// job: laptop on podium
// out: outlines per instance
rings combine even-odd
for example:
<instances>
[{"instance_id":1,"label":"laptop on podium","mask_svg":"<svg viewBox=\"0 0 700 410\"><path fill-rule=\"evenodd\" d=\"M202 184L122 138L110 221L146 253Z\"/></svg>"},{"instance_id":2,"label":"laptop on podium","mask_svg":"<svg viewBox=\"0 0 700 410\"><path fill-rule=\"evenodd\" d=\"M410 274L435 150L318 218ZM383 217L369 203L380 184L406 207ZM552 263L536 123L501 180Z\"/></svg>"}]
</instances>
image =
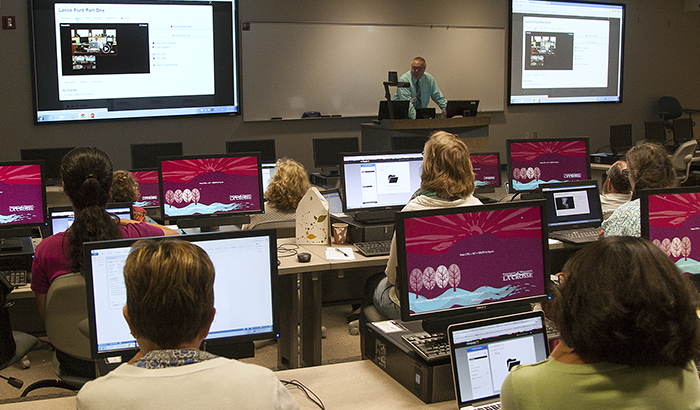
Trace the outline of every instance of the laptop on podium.
<instances>
[{"instance_id":1,"label":"laptop on podium","mask_svg":"<svg viewBox=\"0 0 700 410\"><path fill-rule=\"evenodd\" d=\"M528 312L452 325L448 327L448 332L456 399L460 410L500 409L501 386L507 375L513 367L523 364L533 364L544 360L550 355L544 316L540 310Z\"/></svg>"}]
</instances>

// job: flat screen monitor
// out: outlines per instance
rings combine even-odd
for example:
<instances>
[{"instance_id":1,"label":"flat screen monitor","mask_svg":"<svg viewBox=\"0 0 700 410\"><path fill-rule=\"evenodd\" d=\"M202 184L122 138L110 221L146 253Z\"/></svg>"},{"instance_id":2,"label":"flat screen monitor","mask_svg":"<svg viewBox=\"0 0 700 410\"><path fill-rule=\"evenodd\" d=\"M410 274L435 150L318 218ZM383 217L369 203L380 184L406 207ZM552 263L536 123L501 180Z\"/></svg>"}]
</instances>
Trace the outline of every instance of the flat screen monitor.
<instances>
[{"instance_id":1,"label":"flat screen monitor","mask_svg":"<svg viewBox=\"0 0 700 410\"><path fill-rule=\"evenodd\" d=\"M221 217L222 224L227 224L224 217L239 214L261 213L263 209L263 201L261 165L257 155L247 155L226 154L222 155L211 155L168 158L160 158L158 170L161 202L161 213L165 219L178 221L178 226L182 225L182 220L208 218L213 222L215 217Z\"/></svg>"},{"instance_id":2,"label":"flat screen monitor","mask_svg":"<svg viewBox=\"0 0 700 410\"><path fill-rule=\"evenodd\" d=\"M158 173L157 169L150 169L148 170L134 170L130 171L138 185L139 197L137 201L132 204L135 206L145 208L158 208L160 205Z\"/></svg>"},{"instance_id":3,"label":"flat screen monitor","mask_svg":"<svg viewBox=\"0 0 700 410\"><path fill-rule=\"evenodd\" d=\"M264 163L275 163L277 160L275 143L275 139L265 139L261 140L246 140L226 141L226 153L245 153L260 152L261 156L261 161Z\"/></svg>"},{"instance_id":4,"label":"flat screen monitor","mask_svg":"<svg viewBox=\"0 0 700 410\"><path fill-rule=\"evenodd\" d=\"M470 154L470 159L475 177L475 188L476 192L494 192L495 188L502 187L500 167L500 154L496 152L490 153L480 153Z\"/></svg>"},{"instance_id":5,"label":"flat screen monitor","mask_svg":"<svg viewBox=\"0 0 700 410\"><path fill-rule=\"evenodd\" d=\"M58 148L48 148L26 149L20 150L21 161L44 160L44 172L47 185L61 184L60 166L63 158L66 154L74 149L74 147L62 147Z\"/></svg>"},{"instance_id":6,"label":"flat screen monitor","mask_svg":"<svg viewBox=\"0 0 700 410\"><path fill-rule=\"evenodd\" d=\"M409 100L396 100L391 103L392 107L393 119L408 119L409 105ZM388 102L384 100L380 101L378 116L378 120L391 119L388 106Z\"/></svg>"},{"instance_id":7,"label":"flat screen monitor","mask_svg":"<svg viewBox=\"0 0 700 410\"><path fill-rule=\"evenodd\" d=\"M420 152L405 153L395 152L378 152L376 153L350 153L342 155L342 166L341 171L343 190L343 211L348 212L354 212L378 210L400 210L408 203L412 196L421 187L421 173L424 155Z\"/></svg>"},{"instance_id":8,"label":"flat screen monitor","mask_svg":"<svg viewBox=\"0 0 700 410\"><path fill-rule=\"evenodd\" d=\"M58 206L56 207L50 207L48 211L52 230L52 234L55 234L66 231L73 223L75 219L75 214L72 206ZM125 203L108 203L105 208L106 212L113 214L121 219L125 219L129 220L133 219L133 213L132 204L127 202Z\"/></svg>"},{"instance_id":9,"label":"flat screen monitor","mask_svg":"<svg viewBox=\"0 0 700 410\"><path fill-rule=\"evenodd\" d=\"M618 125L610 125L610 147L613 154L624 153L631 148L632 144L632 124L622 124Z\"/></svg>"},{"instance_id":10,"label":"flat screen monitor","mask_svg":"<svg viewBox=\"0 0 700 410\"><path fill-rule=\"evenodd\" d=\"M530 192L537 190L540 183L547 183L586 180L590 179L590 167L588 138L580 138L548 139L506 140L508 176L509 175L511 193Z\"/></svg>"},{"instance_id":11,"label":"flat screen monitor","mask_svg":"<svg viewBox=\"0 0 700 410\"><path fill-rule=\"evenodd\" d=\"M690 140L694 139L693 130L693 122L691 118L677 118L673 120L673 126L674 140L675 144L679 145Z\"/></svg>"},{"instance_id":12,"label":"flat screen monitor","mask_svg":"<svg viewBox=\"0 0 700 410\"><path fill-rule=\"evenodd\" d=\"M330 189L320 192L324 197L328 203L329 207L329 214L339 214L343 212L341 194L340 196L339 190L335 189Z\"/></svg>"},{"instance_id":13,"label":"flat screen monitor","mask_svg":"<svg viewBox=\"0 0 700 410\"><path fill-rule=\"evenodd\" d=\"M359 152L359 140L355 137L349 138L320 138L312 140L313 148L314 167L324 169L328 169L336 173L341 162L340 153Z\"/></svg>"},{"instance_id":14,"label":"flat screen monitor","mask_svg":"<svg viewBox=\"0 0 700 410\"><path fill-rule=\"evenodd\" d=\"M645 122L645 138L647 141L654 142L661 144L666 143L667 138L665 125L663 121L652 121L648 122Z\"/></svg>"},{"instance_id":15,"label":"flat screen monitor","mask_svg":"<svg viewBox=\"0 0 700 410\"><path fill-rule=\"evenodd\" d=\"M664 251L682 272L692 275L700 275L700 186L675 188L642 190L640 199L641 213L641 236L649 240Z\"/></svg>"},{"instance_id":16,"label":"flat screen monitor","mask_svg":"<svg viewBox=\"0 0 700 410\"><path fill-rule=\"evenodd\" d=\"M275 173L277 169L277 165L275 161L271 163L261 163L262 182L262 186L263 194L267 191L269 184Z\"/></svg>"},{"instance_id":17,"label":"flat screen monitor","mask_svg":"<svg viewBox=\"0 0 700 410\"><path fill-rule=\"evenodd\" d=\"M24 161L20 162L10 162L0 163L0 231L6 228L35 226L46 225L46 195L43 171L44 166L42 161Z\"/></svg>"},{"instance_id":18,"label":"flat screen monitor","mask_svg":"<svg viewBox=\"0 0 700 410\"><path fill-rule=\"evenodd\" d=\"M425 331L445 331L446 325L473 320L474 315L498 316L512 311L529 310L530 303L545 299L548 278L546 212L544 200L535 200L396 213L397 283L401 305L401 317L403 321L422 320Z\"/></svg>"},{"instance_id":19,"label":"flat screen monitor","mask_svg":"<svg viewBox=\"0 0 700 410\"><path fill-rule=\"evenodd\" d=\"M130 145L131 157L131 169L154 169L158 167L158 157L171 157L183 155L183 142L165 142L163 143L146 143L132 144Z\"/></svg>"},{"instance_id":20,"label":"flat screen monitor","mask_svg":"<svg viewBox=\"0 0 700 410\"><path fill-rule=\"evenodd\" d=\"M510 0L508 103L512 105L527 104L621 102L622 94L625 5L596 2L549 0Z\"/></svg>"},{"instance_id":21,"label":"flat screen monitor","mask_svg":"<svg viewBox=\"0 0 700 410\"><path fill-rule=\"evenodd\" d=\"M274 338L278 336L279 328L277 293L277 258L275 234L273 230L247 230L188 235L180 235L177 239L189 241L202 248L212 261L215 269L214 295L215 319L204 343L215 345ZM122 309L126 302L126 291L124 283L123 268L132 245L138 239L126 239L84 243L85 266L91 351L93 359L128 355L138 347L123 316Z\"/></svg>"},{"instance_id":22,"label":"flat screen monitor","mask_svg":"<svg viewBox=\"0 0 700 410\"><path fill-rule=\"evenodd\" d=\"M467 117L471 117L476 116L477 110L479 104L479 100L448 100L446 108L446 117L451 118L457 116Z\"/></svg>"},{"instance_id":23,"label":"flat screen monitor","mask_svg":"<svg viewBox=\"0 0 700 410\"><path fill-rule=\"evenodd\" d=\"M37 123L87 121L91 122L104 120L239 113L238 91L237 14L235 0L195 0L189 1L155 0L145 2L138 0L30 0L30 9L34 88L34 118Z\"/></svg>"}]
</instances>

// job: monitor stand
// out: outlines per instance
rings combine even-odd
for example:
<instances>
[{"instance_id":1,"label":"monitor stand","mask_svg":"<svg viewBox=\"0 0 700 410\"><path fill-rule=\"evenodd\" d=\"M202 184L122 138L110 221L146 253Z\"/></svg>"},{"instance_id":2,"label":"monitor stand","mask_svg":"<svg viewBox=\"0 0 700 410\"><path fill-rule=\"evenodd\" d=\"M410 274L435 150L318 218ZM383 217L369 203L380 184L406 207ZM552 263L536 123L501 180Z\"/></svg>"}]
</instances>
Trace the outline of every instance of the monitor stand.
<instances>
[{"instance_id":1,"label":"monitor stand","mask_svg":"<svg viewBox=\"0 0 700 410\"><path fill-rule=\"evenodd\" d=\"M426 319L422 321L422 327L424 331L431 334L440 333L446 333L448 327L452 324L470 322L490 318L525 312L532 310L530 303L519 303L506 308L501 308L487 309L483 311L478 311L470 313L440 318Z\"/></svg>"},{"instance_id":2,"label":"monitor stand","mask_svg":"<svg viewBox=\"0 0 700 410\"><path fill-rule=\"evenodd\" d=\"M209 218L189 218L177 219L177 224L178 228L200 228L200 232L214 232L219 231L220 226L231 225L238 226L250 223L250 216L247 214L238 214L236 215L216 215Z\"/></svg>"},{"instance_id":3,"label":"monitor stand","mask_svg":"<svg viewBox=\"0 0 700 410\"><path fill-rule=\"evenodd\" d=\"M523 192L519 193L520 195L521 200L531 200L542 199L542 196L540 191L533 191L531 192Z\"/></svg>"},{"instance_id":4,"label":"monitor stand","mask_svg":"<svg viewBox=\"0 0 700 410\"><path fill-rule=\"evenodd\" d=\"M358 221L368 224L389 223L394 223L397 210L372 210L370 211L358 211L354 213L353 218Z\"/></svg>"}]
</instances>

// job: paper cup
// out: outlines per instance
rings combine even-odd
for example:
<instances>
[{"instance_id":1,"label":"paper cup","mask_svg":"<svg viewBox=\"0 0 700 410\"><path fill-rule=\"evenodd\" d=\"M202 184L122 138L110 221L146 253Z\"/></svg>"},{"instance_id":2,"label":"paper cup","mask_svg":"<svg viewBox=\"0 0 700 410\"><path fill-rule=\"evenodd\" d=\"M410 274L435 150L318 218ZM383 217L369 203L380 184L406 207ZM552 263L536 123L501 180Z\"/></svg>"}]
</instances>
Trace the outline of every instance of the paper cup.
<instances>
[{"instance_id":1,"label":"paper cup","mask_svg":"<svg viewBox=\"0 0 700 410\"><path fill-rule=\"evenodd\" d=\"M333 239L333 244L345 244L348 230L348 223L332 223Z\"/></svg>"}]
</instances>

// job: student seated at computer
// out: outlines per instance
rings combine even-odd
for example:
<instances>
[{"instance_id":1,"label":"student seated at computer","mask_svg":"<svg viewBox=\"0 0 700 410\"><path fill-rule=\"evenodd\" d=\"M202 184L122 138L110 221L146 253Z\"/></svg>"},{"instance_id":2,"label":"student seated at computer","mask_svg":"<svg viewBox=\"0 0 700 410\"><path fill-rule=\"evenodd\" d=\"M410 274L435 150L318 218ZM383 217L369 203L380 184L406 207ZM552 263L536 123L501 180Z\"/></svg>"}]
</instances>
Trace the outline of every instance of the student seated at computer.
<instances>
[{"instance_id":1,"label":"student seated at computer","mask_svg":"<svg viewBox=\"0 0 700 410\"><path fill-rule=\"evenodd\" d=\"M145 239L135 243L124 265L124 278L126 290L126 303L123 313L132 334L136 338L140 351L129 363L125 363L106 375L84 385L77 397L77 409L195 409L299 409L298 405L289 392L269 369L216 356L199 349L201 342L207 335L215 315L213 286L215 275L214 266L205 251L191 243L175 239L158 241Z\"/></svg>"},{"instance_id":2,"label":"student seated at computer","mask_svg":"<svg viewBox=\"0 0 700 410\"><path fill-rule=\"evenodd\" d=\"M629 178L629 170L626 161L615 161L607 171L607 177L602 188L602 193L600 196L604 219L608 217L620 206L628 202L631 197L631 188Z\"/></svg>"},{"instance_id":3,"label":"student seated at computer","mask_svg":"<svg viewBox=\"0 0 700 410\"><path fill-rule=\"evenodd\" d=\"M110 202L136 202L139 198L138 184L131 173L128 171L122 170L114 171L113 181L110 196L111 197ZM151 222L155 222L147 217L147 213L142 207L132 206L133 214L133 219L138 222L142 222L146 221Z\"/></svg>"},{"instance_id":4,"label":"student seated at computer","mask_svg":"<svg viewBox=\"0 0 700 410\"><path fill-rule=\"evenodd\" d=\"M300 201L310 188L309 177L303 165L291 159L284 158L277 161L277 169L272 177L265 194L266 201L264 205L265 209L265 214L254 214L250 216L250 223L243 226L243 229L251 229L257 224L263 222L290 219L295 219L295 211Z\"/></svg>"},{"instance_id":5,"label":"student seated at computer","mask_svg":"<svg viewBox=\"0 0 700 410\"><path fill-rule=\"evenodd\" d=\"M44 309L45 299L51 283L56 277L66 274L81 271L83 264L83 242L112 239L170 235L178 233L163 226L129 220L119 219L105 211L105 207L109 200L113 177L112 163L106 153L94 147L81 147L73 150L65 155L61 163L61 177L64 191L68 197L75 212L75 219L69 230L44 238L36 248L33 261L31 287L34 292L40 316L44 318ZM85 377L95 377L94 363L80 360L57 351L56 355L60 363L69 373Z\"/></svg>"},{"instance_id":6,"label":"student seated at computer","mask_svg":"<svg viewBox=\"0 0 700 410\"><path fill-rule=\"evenodd\" d=\"M502 409L536 410L620 409L700 409L700 380L693 360L699 356L700 330L696 310L698 306L698 293L690 281L660 249L645 239L626 236L617 236L602 239L587 246L573 256L564 266L562 284L556 289L550 314L562 337L562 341L544 362L514 368L504 381L501 391Z\"/></svg>"},{"instance_id":7,"label":"student seated at computer","mask_svg":"<svg viewBox=\"0 0 700 410\"><path fill-rule=\"evenodd\" d=\"M430 136L424 147L424 157L421 176L421 188L413 194L412 198L401 211L412 211L428 209L456 207L482 204L479 200L472 195L475 189L473 169L469 157L469 151L465 143L457 136L444 131L437 131ZM394 235L385 273L386 277L381 279L374 292L373 302L377 310L384 315L392 319L400 319L400 308L399 293L396 288L396 271L397 259L396 236Z\"/></svg>"},{"instance_id":8,"label":"student seated at computer","mask_svg":"<svg viewBox=\"0 0 700 410\"><path fill-rule=\"evenodd\" d=\"M674 169L669 157L664 148L657 144L641 141L626 153L626 159L629 169L629 178L632 191L631 201L622 205L607 219L601 225L605 236L622 235L641 236L640 192L642 189L661 188L670 188L678 185L678 180Z\"/></svg>"}]
</instances>

